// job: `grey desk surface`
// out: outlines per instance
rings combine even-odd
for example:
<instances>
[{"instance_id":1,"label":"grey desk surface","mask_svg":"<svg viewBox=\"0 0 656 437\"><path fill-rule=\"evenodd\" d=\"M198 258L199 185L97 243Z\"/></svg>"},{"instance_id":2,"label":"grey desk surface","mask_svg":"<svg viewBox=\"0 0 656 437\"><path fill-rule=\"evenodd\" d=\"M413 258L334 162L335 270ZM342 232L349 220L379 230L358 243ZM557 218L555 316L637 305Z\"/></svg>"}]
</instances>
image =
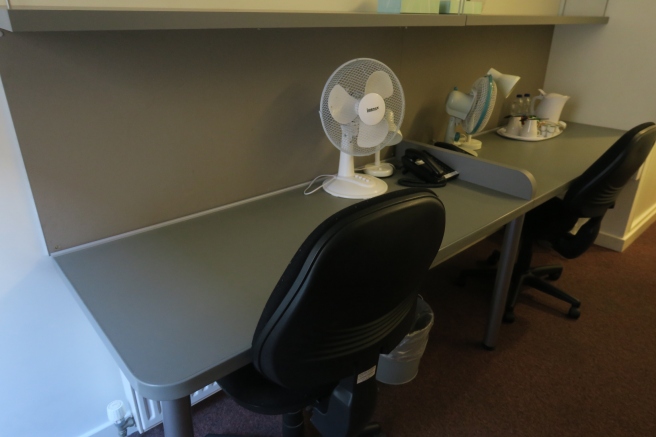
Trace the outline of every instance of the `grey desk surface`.
<instances>
[{"instance_id":1,"label":"grey desk surface","mask_svg":"<svg viewBox=\"0 0 656 437\"><path fill-rule=\"evenodd\" d=\"M535 200L543 201L564 191L570 181L579 175L586 169L625 132L620 130L573 123L569 123L567 128L560 136L540 142L527 142L511 140L500 136L495 133L490 133L480 137L483 141L483 146L479 153L479 157L492 161L527 170L532 173L537 183Z\"/></svg>"},{"instance_id":2,"label":"grey desk surface","mask_svg":"<svg viewBox=\"0 0 656 437\"><path fill-rule=\"evenodd\" d=\"M249 362L251 339L262 308L288 262L308 234L324 219L356 201L335 198L321 191L309 196L296 189L193 219L99 245L56 256L55 260L73 287L75 296L134 388L143 396L158 400L171 400L183 397ZM619 137L620 131L573 124L564 134L555 139L539 143L514 142L489 133L481 137L484 145L479 156L530 170L538 182L536 201L550 197L559 192ZM436 191L444 203L447 214L446 233L436 264L480 240L531 208L532 203L462 181L455 181ZM388 181L391 190L400 188L393 179Z\"/></svg>"}]
</instances>

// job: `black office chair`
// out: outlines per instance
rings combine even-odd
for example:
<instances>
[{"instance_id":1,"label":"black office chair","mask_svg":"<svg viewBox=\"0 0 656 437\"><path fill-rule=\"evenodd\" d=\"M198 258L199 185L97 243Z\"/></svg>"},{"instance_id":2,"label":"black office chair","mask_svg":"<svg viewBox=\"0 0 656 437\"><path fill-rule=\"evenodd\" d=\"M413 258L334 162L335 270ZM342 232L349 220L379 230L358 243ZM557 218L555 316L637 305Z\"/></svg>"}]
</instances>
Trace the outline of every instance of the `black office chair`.
<instances>
[{"instance_id":1,"label":"black office chair","mask_svg":"<svg viewBox=\"0 0 656 437\"><path fill-rule=\"evenodd\" d=\"M444 206L433 192L423 189L403 189L357 203L331 216L312 232L294 256L272 293L264 309L254 334L252 346L252 363L217 381L223 390L245 409L264 414L283 415L283 437L303 436L303 409L313 407L311 421L323 436L379 435L381 427L369 423L375 407L377 392L375 371L380 353L389 353L407 334L413 322L418 290L440 247L445 225Z\"/></svg>"},{"instance_id":2,"label":"black office chair","mask_svg":"<svg viewBox=\"0 0 656 437\"><path fill-rule=\"evenodd\" d=\"M644 162L656 141L656 126L652 122L639 125L627 132L580 176L572 182L564 198L554 198L531 211L526 215L523 226L517 260L515 264L504 317L505 322L510 323L514 321L514 308L521 289L525 285L546 293L571 305L567 316L576 319L580 316L580 301L556 287L548 281L557 280L561 275L563 269L561 265L531 267L532 248L535 241L546 241L560 254L566 258L573 259L583 254L594 242L599 232L602 220L607 210L613 207L619 193ZM462 284L467 276L477 276L485 270L467 270L462 272L458 282ZM570 233L580 218L588 218L575 235ZM498 256L498 252L490 258L490 264L494 264Z\"/></svg>"}]
</instances>

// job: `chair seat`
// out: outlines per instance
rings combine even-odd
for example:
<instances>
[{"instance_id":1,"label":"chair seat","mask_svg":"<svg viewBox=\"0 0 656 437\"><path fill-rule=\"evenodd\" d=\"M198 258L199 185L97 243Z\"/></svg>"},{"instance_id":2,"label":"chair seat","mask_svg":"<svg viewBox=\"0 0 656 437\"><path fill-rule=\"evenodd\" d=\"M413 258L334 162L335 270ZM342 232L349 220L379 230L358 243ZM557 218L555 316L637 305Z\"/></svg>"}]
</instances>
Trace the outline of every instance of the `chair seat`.
<instances>
[{"instance_id":1,"label":"chair seat","mask_svg":"<svg viewBox=\"0 0 656 437\"><path fill-rule=\"evenodd\" d=\"M335 385L320 387L303 391L292 391L270 381L257 371L253 365L250 364L217 381L225 393L231 397L241 406L251 411L261 414L276 415L298 411L313 403L316 399L330 395Z\"/></svg>"}]
</instances>

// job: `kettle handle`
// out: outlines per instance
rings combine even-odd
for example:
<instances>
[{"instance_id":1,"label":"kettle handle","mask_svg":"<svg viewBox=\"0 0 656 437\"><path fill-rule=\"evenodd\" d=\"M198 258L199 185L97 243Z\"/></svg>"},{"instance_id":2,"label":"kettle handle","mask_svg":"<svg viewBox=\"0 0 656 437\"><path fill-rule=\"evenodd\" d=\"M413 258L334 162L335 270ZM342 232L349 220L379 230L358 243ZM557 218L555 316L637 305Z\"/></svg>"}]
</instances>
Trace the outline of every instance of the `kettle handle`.
<instances>
[{"instance_id":1,"label":"kettle handle","mask_svg":"<svg viewBox=\"0 0 656 437\"><path fill-rule=\"evenodd\" d=\"M541 100L544 98L544 94L541 94L532 99L531 104L530 113L531 115L535 115L535 104L537 100Z\"/></svg>"}]
</instances>

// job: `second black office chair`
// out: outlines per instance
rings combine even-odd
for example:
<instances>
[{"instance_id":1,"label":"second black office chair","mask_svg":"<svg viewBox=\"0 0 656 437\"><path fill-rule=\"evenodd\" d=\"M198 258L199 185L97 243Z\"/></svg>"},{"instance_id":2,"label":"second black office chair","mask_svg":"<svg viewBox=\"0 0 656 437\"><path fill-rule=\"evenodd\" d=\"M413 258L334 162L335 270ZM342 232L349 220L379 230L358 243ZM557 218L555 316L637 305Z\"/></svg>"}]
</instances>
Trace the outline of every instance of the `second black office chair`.
<instances>
[{"instance_id":1,"label":"second black office chair","mask_svg":"<svg viewBox=\"0 0 656 437\"><path fill-rule=\"evenodd\" d=\"M644 162L656 141L656 126L652 122L639 125L628 131L580 176L572 182L564 198L554 198L531 211L526 215L521 236L517 260L514 269L504 319L505 323L514 321L514 308L521 289L525 285L546 293L570 304L568 317L575 318L580 317L580 301L550 283L560 277L563 269L561 265L531 267L533 244L537 241L547 241L553 249L566 258L571 259L582 255L594 242L599 232L602 220L608 209L613 207L619 193ZM466 270L461 272L460 283L468 276L476 276L485 270ZM580 218L589 219L575 234L570 233Z\"/></svg>"},{"instance_id":2,"label":"second black office chair","mask_svg":"<svg viewBox=\"0 0 656 437\"><path fill-rule=\"evenodd\" d=\"M368 425L375 407L377 392L375 373L379 354L390 352L408 333L414 318L418 289L438 251L444 232L445 218L443 205L432 191L421 189L408 189L393 192L355 204L330 217L311 233L291 261L268 300L255 331L252 346L252 363L218 381L223 390L243 407L258 413L283 415L283 437L299 437L303 435L303 409L312 407L311 420L322 436L343 437L361 435L381 435L378 425Z\"/></svg>"}]
</instances>

